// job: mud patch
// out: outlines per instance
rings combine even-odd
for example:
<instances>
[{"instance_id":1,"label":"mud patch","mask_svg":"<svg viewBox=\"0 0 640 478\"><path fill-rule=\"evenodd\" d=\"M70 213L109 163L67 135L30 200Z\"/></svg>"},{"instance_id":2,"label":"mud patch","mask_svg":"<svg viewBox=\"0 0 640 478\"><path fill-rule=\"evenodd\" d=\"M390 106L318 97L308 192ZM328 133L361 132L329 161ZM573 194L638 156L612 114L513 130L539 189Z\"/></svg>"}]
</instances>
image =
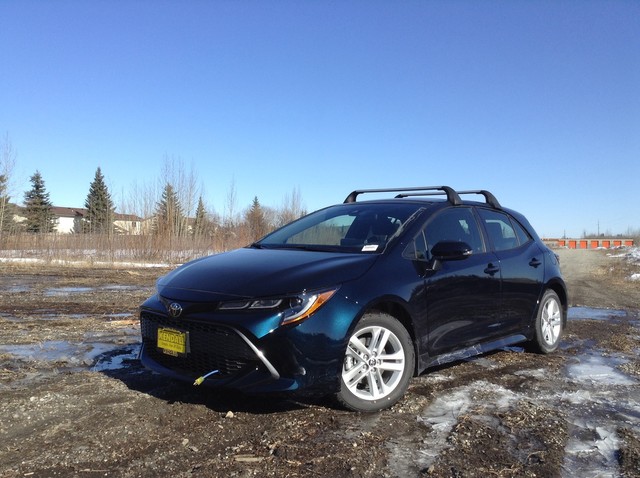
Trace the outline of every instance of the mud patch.
<instances>
[{"instance_id":1,"label":"mud patch","mask_svg":"<svg viewBox=\"0 0 640 478\"><path fill-rule=\"evenodd\" d=\"M571 308L568 327L561 349L552 355L535 355L518 346L433 369L412 381L405 398L390 410L370 415L344 412L331 399L304 400L300 397L249 396L180 384L144 370L136 359L139 342L137 307L152 291L159 270L23 269L13 266L0 287L0 413L4 420L0 432L0 469L6 477L93 476L164 476L301 477L314 476L349 477L554 476L573 477L640 476L640 384L638 362L640 328L637 307L629 307L633 294L619 303L616 290L605 290L607 275L579 274L573 298L580 307ZM571 258L611 260L604 255L586 255Z\"/></svg>"}]
</instances>

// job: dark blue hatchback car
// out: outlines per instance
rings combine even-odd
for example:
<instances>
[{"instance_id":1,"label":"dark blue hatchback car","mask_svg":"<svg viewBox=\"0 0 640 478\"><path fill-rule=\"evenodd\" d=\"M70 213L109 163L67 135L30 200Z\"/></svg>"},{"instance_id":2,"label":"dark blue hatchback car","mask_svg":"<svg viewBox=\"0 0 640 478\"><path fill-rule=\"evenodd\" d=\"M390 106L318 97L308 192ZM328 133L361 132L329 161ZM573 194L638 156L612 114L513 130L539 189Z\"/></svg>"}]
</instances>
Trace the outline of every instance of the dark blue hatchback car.
<instances>
[{"instance_id":1,"label":"dark blue hatchback car","mask_svg":"<svg viewBox=\"0 0 640 478\"><path fill-rule=\"evenodd\" d=\"M403 396L411 377L432 366L521 342L544 354L556 350L566 323L567 295L557 256L542 243L526 219L519 213L502 207L489 191L458 191L446 186L432 187L353 191L342 204L321 209L283 227L247 247L189 262L157 281L157 293L141 305L142 363L152 370L189 382L252 392L305 392L336 395L342 405L355 411L374 411L389 407ZM357 201L362 194L393 193L395 198ZM461 195L480 195L480 201L462 201Z\"/></svg>"}]
</instances>

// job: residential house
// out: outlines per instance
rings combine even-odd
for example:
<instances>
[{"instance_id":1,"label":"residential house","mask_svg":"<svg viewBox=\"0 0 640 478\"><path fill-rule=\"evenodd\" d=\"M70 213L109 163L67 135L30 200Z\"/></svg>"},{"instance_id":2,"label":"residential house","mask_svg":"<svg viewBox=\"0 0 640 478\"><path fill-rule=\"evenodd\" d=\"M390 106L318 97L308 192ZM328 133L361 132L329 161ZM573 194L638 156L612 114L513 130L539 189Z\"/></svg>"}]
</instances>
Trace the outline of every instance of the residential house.
<instances>
[{"instance_id":1,"label":"residential house","mask_svg":"<svg viewBox=\"0 0 640 478\"><path fill-rule=\"evenodd\" d=\"M61 234L70 234L79 231L81 226L81 221L87 213L87 209L81 208L64 207L52 206L51 211L56 219L56 223L54 232ZM114 213L114 229L117 234L121 234L138 235L142 233L143 227L143 219L135 215L127 214ZM15 222L25 222L24 207L17 207L17 212L14 217Z\"/></svg>"}]
</instances>

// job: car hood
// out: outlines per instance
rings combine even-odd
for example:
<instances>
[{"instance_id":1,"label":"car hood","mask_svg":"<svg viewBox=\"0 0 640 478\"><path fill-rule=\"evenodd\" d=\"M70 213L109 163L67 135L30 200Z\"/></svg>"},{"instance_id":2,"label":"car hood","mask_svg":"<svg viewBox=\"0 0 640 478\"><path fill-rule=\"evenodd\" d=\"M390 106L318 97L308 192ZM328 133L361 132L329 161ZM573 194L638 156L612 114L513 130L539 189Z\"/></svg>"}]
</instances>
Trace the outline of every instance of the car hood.
<instances>
[{"instance_id":1,"label":"car hood","mask_svg":"<svg viewBox=\"0 0 640 478\"><path fill-rule=\"evenodd\" d=\"M159 294L167 298L192 301L228 300L237 298L268 297L334 286L358 278L368 270L376 260L379 255L335 253L281 249L262 249L244 248L199 259L188 263L159 279L157 285Z\"/></svg>"}]
</instances>

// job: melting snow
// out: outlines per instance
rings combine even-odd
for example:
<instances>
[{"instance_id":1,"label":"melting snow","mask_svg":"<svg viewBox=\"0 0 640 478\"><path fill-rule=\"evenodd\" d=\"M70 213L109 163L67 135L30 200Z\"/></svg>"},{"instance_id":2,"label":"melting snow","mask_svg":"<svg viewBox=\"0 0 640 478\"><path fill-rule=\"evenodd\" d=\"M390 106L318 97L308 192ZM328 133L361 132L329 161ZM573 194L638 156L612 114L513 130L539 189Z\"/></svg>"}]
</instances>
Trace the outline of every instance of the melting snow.
<instances>
[{"instance_id":1,"label":"melting snow","mask_svg":"<svg viewBox=\"0 0 640 478\"><path fill-rule=\"evenodd\" d=\"M598 349L588 349L586 353L576 356L566 367L559 383L550 388L537 388L515 392L485 381L478 381L440 393L417 417L417 421L427 426L420 450L412 456L402 455L401 450L391 449L392 455L405 460L411 460L422 469L427 469L448 446L447 439L462 416L468 415L492 424L496 411L510 409L518 400L533 400L545 406L561 410L566 417L569 435L563 468L563 477L575 478L620 477L617 458L621 442L615 430L622 424L640 433L640 397L638 393L638 380L622 372L618 367L628 361L620 355L603 357ZM630 317L628 312L619 310L576 307L569 310L569 320L618 320ZM543 368L519 370L514 374L543 382L549 378L549 371ZM455 379L455 369L446 373L440 372L425 375L420 380L441 383ZM498 366L490 356L484 356L472 362L483 368L491 368Z\"/></svg>"}]
</instances>

